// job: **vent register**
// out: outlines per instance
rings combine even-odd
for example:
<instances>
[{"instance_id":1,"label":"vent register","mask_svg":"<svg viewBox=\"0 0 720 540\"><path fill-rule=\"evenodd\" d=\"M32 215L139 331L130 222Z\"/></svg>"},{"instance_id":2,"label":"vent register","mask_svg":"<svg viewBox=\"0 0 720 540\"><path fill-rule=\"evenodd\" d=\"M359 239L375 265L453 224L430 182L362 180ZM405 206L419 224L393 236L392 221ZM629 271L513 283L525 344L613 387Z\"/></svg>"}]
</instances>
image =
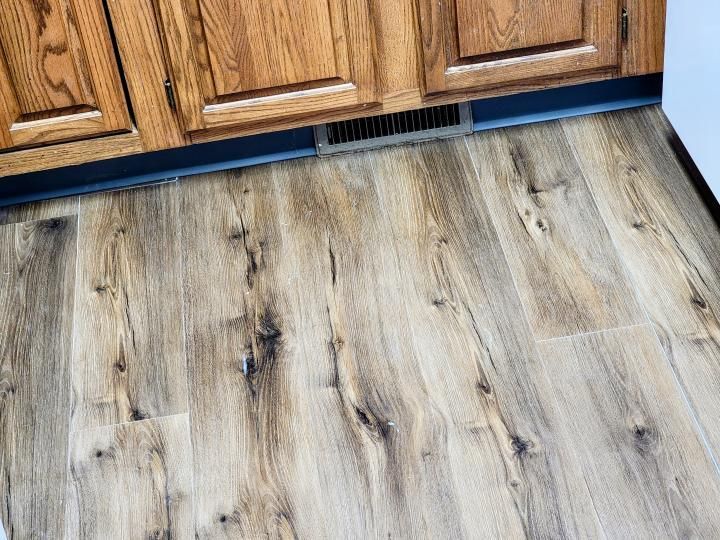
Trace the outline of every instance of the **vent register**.
<instances>
[{"instance_id":1,"label":"vent register","mask_svg":"<svg viewBox=\"0 0 720 540\"><path fill-rule=\"evenodd\" d=\"M471 133L473 125L471 112L469 103L435 106L421 109L341 121L315 126L315 137L318 154L322 156L359 151L387 146L456 136Z\"/></svg>"}]
</instances>

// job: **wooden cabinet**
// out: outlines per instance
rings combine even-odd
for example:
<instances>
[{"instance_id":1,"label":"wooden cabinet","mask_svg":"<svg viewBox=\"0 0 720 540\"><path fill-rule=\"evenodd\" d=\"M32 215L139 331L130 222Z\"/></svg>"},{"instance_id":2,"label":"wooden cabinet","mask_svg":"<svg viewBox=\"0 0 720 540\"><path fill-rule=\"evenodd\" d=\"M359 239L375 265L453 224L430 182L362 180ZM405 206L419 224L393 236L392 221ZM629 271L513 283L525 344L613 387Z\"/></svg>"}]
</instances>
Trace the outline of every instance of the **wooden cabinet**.
<instances>
[{"instance_id":1,"label":"wooden cabinet","mask_svg":"<svg viewBox=\"0 0 720 540\"><path fill-rule=\"evenodd\" d=\"M464 89L496 86L524 79L535 79L617 66L618 62L618 42L619 8L617 0L419 0L422 47L424 55L424 80L426 94Z\"/></svg>"},{"instance_id":2,"label":"wooden cabinet","mask_svg":"<svg viewBox=\"0 0 720 540\"><path fill-rule=\"evenodd\" d=\"M28 146L88 137L132 129L101 0L0 0L0 149Z\"/></svg>"},{"instance_id":3,"label":"wooden cabinet","mask_svg":"<svg viewBox=\"0 0 720 540\"><path fill-rule=\"evenodd\" d=\"M0 178L20 173L234 137L438 105L548 87L662 71L665 0L365 0L0 0ZM627 32L621 32L621 9L627 10ZM117 67L116 56L122 60L122 73Z\"/></svg>"},{"instance_id":4,"label":"wooden cabinet","mask_svg":"<svg viewBox=\"0 0 720 540\"><path fill-rule=\"evenodd\" d=\"M370 11L366 0L159 0L161 18L171 58L175 95L187 130L199 130L363 105L378 100L374 63L375 52Z\"/></svg>"}]
</instances>

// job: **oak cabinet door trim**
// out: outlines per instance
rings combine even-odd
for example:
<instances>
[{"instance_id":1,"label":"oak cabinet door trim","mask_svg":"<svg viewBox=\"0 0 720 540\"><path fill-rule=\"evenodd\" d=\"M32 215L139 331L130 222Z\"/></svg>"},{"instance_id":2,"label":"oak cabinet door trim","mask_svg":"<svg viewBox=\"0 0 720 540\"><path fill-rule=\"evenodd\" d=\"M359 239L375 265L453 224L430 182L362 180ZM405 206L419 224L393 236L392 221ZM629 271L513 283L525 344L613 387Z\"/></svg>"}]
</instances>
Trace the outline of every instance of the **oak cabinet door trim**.
<instances>
[{"instance_id":1,"label":"oak cabinet door trim","mask_svg":"<svg viewBox=\"0 0 720 540\"><path fill-rule=\"evenodd\" d=\"M0 0L2 15L0 23L0 148L4 149L51 143L131 130L132 126L109 33L108 22L101 0L52 0L43 6L10 0Z\"/></svg>"},{"instance_id":2,"label":"oak cabinet door trim","mask_svg":"<svg viewBox=\"0 0 720 540\"><path fill-rule=\"evenodd\" d=\"M186 130L191 131L256 122L270 118L282 118L303 114L358 106L377 102L381 99L376 80L374 35L368 0L326 0L332 35L333 57L335 64L332 76L285 85L274 85L242 91L226 88L215 77L218 68L209 48L207 30L205 26L202 0L159 0L160 15L169 51L177 99ZM296 32L306 31L299 22ZM222 4L223 0L209 0Z\"/></svg>"},{"instance_id":3,"label":"oak cabinet door trim","mask_svg":"<svg viewBox=\"0 0 720 540\"><path fill-rule=\"evenodd\" d=\"M581 14L582 26L580 39L574 39L570 36L545 44L538 42L529 47L507 48L501 51L471 56L467 53L463 58L461 51L469 46L461 47L461 34L467 34L460 25L469 24L458 17L458 0L418 0L421 36L425 71L424 90L427 94L471 88L483 88L526 79L546 77L560 74L606 68L618 65L618 0L583 0ZM477 25L478 21L474 19L468 22ZM482 36L482 32L477 31L475 35Z\"/></svg>"}]
</instances>

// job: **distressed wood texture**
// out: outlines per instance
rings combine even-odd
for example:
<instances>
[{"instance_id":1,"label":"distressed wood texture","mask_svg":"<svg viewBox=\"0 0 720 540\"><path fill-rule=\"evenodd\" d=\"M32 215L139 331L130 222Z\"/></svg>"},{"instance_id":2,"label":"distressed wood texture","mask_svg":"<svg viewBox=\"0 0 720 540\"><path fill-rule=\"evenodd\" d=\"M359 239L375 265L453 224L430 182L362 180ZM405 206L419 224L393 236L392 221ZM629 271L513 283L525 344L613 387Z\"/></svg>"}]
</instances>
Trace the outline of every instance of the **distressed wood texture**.
<instances>
[{"instance_id":1,"label":"distressed wood texture","mask_svg":"<svg viewBox=\"0 0 720 540\"><path fill-rule=\"evenodd\" d=\"M107 5L115 34L118 48L122 61L123 72L132 104L135 119L144 152L180 146L186 144L186 136L179 120L179 116L168 101L165 84L169 78L163 45L153 0L107 0Z\"/></svg>"},{"instance_id":2,"label":"distressed wood texture","mask_svg":"<svg viewBox=\"0 0 720 540\"><path fill-rule=\"evenodd\" d=\"M438 485L444 522L437 524L446 531L430 529L430 537L443 536L477 538L534 536L541 537L591 537L597 535L597 519L571 447L559 445L548 423L547 391L536 371L537 358L534 344L487 208L477 187L470 156L461 140L384 151L378 155L376 185L391 225L384 236L394 242L399 265L397 292L407 299L407 315L412 334L412 342L425 385L419 393L428 397L425 415L433 427L434 439L423 443L419 452L426 464L436 465L443 482Z\"/></svg>"},{"instance_id":3,"label":"distressed wood texture","mask_svg":"<svg viewBox=\"0 0 720 540\"><path fill-rule=\"evenodd\" d=\"M29 221L43 220L70 215L77 214L79 206L79 197L75 196L41 201L4 207L0 207L0 225L7 225Z\"/></svg>"},{"instance_id":4,"label":"distressed wood texture","mask_svg":"<svg viewBox=\"0 0 720 540\"><path fill-rule=\"evenodd\" d=\"M313 185L297 165L283 164L183 181L183 212L192 209L183 225L186 257L186 324L195 479L196 531L197 537L309 537L343 538L368 531L373 514L368 501L368 490L383 489L381 482L364 475L373 475L372 454L383 452L383 435L389 426L373 426L369 411L364 417L340 399L336 347L326 298L332 283L332 265L327 238L295 237L293 232L298 220L326 219L325 211L312 215L312 205L300 197L291 199L278 191L281 183L294 190ZM370 464L363 463L362 450L369 453Z\"/></svg>"},{"instance_id":5,"label":"distressed wood texture","mask_svg":"<svg viewBox=\"0 0 720 540\"><path fill-rule=\"evenodd\" d=\"M147 420L118 426L107 426L73 433L70 455L66 538L106 538L193 539L192 530L191 448L187 413L164 418Z\"/></svg>"},{"instance_id":6,"label":"distressed wood texture","mask_svg":"<svg viewBox=\"0 0 720 540\"><path fill-rule=\"evenodd\" d=\"M331 537L366 536L476 536L539 530L552 534L587 535L596 526L586 491L571 453L555 446L547 433L540 393L525 370L534 358L533 345L489 219L472 195L473 172L464 146L443 146L435 153L387 157L377 188L397 190L376 195L368 162L359 157L317 162L301 161L182 182L186 261L187 334L195 472L196 532L199 537L283 535ZM419 229L422 251L404 250L386 239L415 245L407 234L426 224L410 218L431 212L439 205L448 230L462 239L479 237L472 245L448 246L447 260L433 252L445 231ZM463 185L462 195L434 202L423 183L433 181L425 171L446 169L444 178ZM404 191L428 197L390 210L400 224L410 221L411 231L396 230L381 210L388 204L401 205ZM467 256L450 275L431 275L456 261L467 247L482 255L480 269ZM424 271L405 288L402 283L419 264ZM444 194L439 178L434 183L432 197ZM467 220L453 220L464 211L471 212ZM390 170L396 160L404 167ZM473 275L459 284L466 271Z\"/></svg>"},{"instance_id":7,"label":"distressed wood texture","mask_svg":"<svg viewBox=\"0 0 720 540\"><path fill-rule=\"evenodd\" d=\"M666 0L624 0L628 10L628 39L622 43L622 51L621 74L625 76L632 76L663 71L664 57L664 44L666 9Z\"/></svg>"},{"instance_id":8,"label":"distressed wood texture","mask_svg":"<svg viewBox=\"0 0 720 540\"><path fill-rule=\"evenodd\" d=\"M74 405L72 426L75 430L187 412L186 372L182 336L182 294L180 238L176 183L166 183L150 187L101 194L80 198L80 232L82 240L79 250L75 334L76 346L73 368Z\"/></svg>"},{"instance_id":9,"label":"distressed wood texture","mask_svg":"<svg viewBox=\"0 0 720 540\"><path fill-rule=\"evenodd\" d=\"M720 455L720 400L717 389L720 384L720 318L720 236L717 224L692 181L678 160L669 142L671 129L660 108L653 107L563 121L563 126L574 146L608 227L632 275L640 296L669 359L695 411L716 456Z\"/></svg>"},{"instance_id":10,"label":"distressed wood texture","mask_svg":"<svg viewBox=\"0 0 720 540\"><path fill-rule=\"evenodd\" d=\"M558 123L543 123L477 134L467 139L478 170L480 185L486 198L536 338L545 339L641 323L647 320L635 296L632 286L584 179L571 147Z\"/></svg>"},{"instance_id":11,"label":"distressed wood texture","mask_svg":"<svg viewBox=\"0 0 720 540\"><path fill-rule=\"evenodd\" d=\"M455 0L460 57L469 57L512 50L559 43L581 39L583 35L583 0Z\"/></svg>"},{"instance_id":12,"label":"distressed wood texture","mask_svg":"<svg viewBox=\"0 0 720 540\"><path fill-rule=\"evenodd\" d=\"M10 540L22 538L61 538L64 527L64 500L70 408L70 372L77 217L72 216L0 227L0 520Z\"/></svg>"},{"instance_id":13,"label":"distressed wood texture","mask_svg":"<svg viewBox=\"0 0 720 540\"><path fill-rule=\"evenodd\" d=\"M720 536L720 515L716 511L720 490L716 468L690 415L650 325L544 342L539 345L544 370L553 388L552 394L558 404L554 423L562 428L562 441L576 449L606 538L714 538Z\"/></svg>"},{"instance_id":14,"label":"distressed wood texture","mask_svg":"<svg viewBox=\"0 0 720 540\"><path fill-rule=\"evenodd\" d=\"M5 176L17 175L37 171L82 164L87 162L126 156L139 153L143 151L142 145L137 130L129 133L100 138L85 140L21 150L5 153L0 153L0 182Z\"/></svg>"}]
</instances>

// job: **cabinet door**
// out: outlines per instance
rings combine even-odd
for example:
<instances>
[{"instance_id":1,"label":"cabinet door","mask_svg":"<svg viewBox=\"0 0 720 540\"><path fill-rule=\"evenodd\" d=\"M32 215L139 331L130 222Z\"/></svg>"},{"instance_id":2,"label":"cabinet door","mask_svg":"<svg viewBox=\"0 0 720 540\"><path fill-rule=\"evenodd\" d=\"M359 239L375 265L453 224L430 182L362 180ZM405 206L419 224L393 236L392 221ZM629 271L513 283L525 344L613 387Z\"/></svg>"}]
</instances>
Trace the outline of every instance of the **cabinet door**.
<instances>
[{"instance_id":1,"label":"cabinet door","mask_svg":"<svg viewBox=\"0 0 720 540\"><path fill-rule=\"evenodd\" d=\"M429 93L494 86L519 80L545 77L580 71L593 70L618 64L618 37L619 15L617 0L419 0L425 74L425 91Z\"/></svg>"},{"instance_id":2,"label":"cabinet door","mask_svg":"<svg viewBox=\"0 0 720 540\"><path fill-rule=\"evenodd\" d=\"M186 129L195 130L254 122L370 103L376 101L376 92L372 27L367 0L159 0L161 16L172 62L176 98L180 106Z\"/></svg>"},{"instance_id":3,"label":"cabinet door","mask_svg":"<svg viewBox=\"0 0 720 540\"><path fill-rule=\"evenodd\" d=\"M81 138L131 129L131 124L113 51L102 0L0 0L0 149L27 146Z\"/></svg>"}]
</instances>

